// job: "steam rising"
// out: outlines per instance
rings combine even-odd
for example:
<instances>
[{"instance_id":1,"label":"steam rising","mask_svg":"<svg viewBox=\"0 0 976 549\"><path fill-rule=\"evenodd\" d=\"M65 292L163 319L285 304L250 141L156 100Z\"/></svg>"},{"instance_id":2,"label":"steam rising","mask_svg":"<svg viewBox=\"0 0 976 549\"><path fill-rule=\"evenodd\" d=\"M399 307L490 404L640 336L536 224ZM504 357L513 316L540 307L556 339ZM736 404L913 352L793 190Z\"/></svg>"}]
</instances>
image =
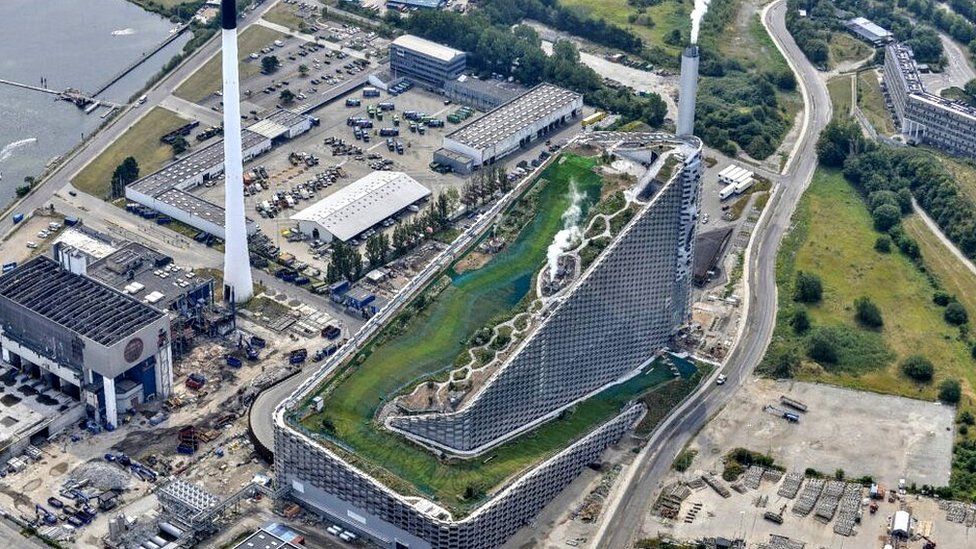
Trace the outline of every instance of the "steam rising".
<instances>
[{"instance_id":1,"label":"steam rising","mask_svg":"<svg viewBox=\"0 0 976 549\"><path fill-rule=\"evenodd\" d=\"M690 42L693 44L697 44L701 21L706 13L711 0L694 0L694 6L691 15L692 24L691 29Z\"/></svg>"},{"instance_id":2,"label":"steam rising","mask_svg":"<svg viewBox=\"0 0 976 549\"><path fill-rule=\"evenodd\" d=\"M555 279L558 268L558 259L561 254L572 247L573 243L579 241L582 235L579 224L582 213L581 205L584 195L578 191L575 179L570 184L569 192L571 199L570 205L562 215L563 229L557 232L547 250L548 267L550 280Z\"/></svg>"}]
</instances>

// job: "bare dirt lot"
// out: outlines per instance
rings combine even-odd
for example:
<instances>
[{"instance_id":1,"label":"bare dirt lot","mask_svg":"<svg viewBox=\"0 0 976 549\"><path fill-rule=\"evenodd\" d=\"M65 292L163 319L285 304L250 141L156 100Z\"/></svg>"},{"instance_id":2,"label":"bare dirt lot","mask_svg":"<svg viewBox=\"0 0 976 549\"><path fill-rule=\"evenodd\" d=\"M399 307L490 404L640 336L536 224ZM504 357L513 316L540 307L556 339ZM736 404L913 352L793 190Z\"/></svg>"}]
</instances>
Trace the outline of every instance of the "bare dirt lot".
<instances>
[{"instance_id":1,"label":"bare dirt lot","mask_svg":"<svg viewBox=\"0 0 976 549\"><path fill-rule=\"evenodd\" d=\"M689 448L699 451L693 467L721 471L720 459L730 448L741 447L769 454L785 467L802 471L807 467L831 474L838 469L844 469L848 478L870 475L884 484L895 485L902 477L913 483L940 486L948 484L955 409L936 403L848 390L826 385L755 380L745 386L717 417L705 427ZM778 400L783 394L807 404L809 409L795 425L762 409L766 404L786 409Z\"/></svg>"}]
</instances>

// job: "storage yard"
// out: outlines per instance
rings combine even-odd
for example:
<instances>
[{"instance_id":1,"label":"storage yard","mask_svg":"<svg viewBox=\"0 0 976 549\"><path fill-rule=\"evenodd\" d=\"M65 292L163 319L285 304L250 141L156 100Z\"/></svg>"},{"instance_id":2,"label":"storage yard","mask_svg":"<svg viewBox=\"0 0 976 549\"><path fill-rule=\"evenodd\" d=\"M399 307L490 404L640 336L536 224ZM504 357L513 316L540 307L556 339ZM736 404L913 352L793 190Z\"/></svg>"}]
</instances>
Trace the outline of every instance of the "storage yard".
<instances>
[{"instance_id":1,"label":"storage yard","mask_svg":"<svg viewBox=\"0 0 976 549\"><path fill-rule=\"evenodd\" d=\"M906 509L917 519L913 531L933 537L942 547L965 547L966 520L976 520L976 516L963 505L960 521L954 506L933 500L899 492L899 487L944 486L948 482L954 414L953 409L939 404L800 382L795 383L754 380L747 384L685 450L694 455L686 472L673 471L663 480L664 494L646 519L643 531L645 538L661 534L684 540L721 536L729 539L744 538L751 544L770 541L770 534L786 536L813 547L871 546L879 536L886 535L895 511ZM775 468L749 467L734 481L722 480L727 454L735 447L763 453L774 459ZM873 479L863 487L859 480L866 475ZM811 478L812 470L825 478ZM872 483L879 487L876 493L869 488ZM903 547L922 547L921 542Z\"/></svg>"}]
</instances>

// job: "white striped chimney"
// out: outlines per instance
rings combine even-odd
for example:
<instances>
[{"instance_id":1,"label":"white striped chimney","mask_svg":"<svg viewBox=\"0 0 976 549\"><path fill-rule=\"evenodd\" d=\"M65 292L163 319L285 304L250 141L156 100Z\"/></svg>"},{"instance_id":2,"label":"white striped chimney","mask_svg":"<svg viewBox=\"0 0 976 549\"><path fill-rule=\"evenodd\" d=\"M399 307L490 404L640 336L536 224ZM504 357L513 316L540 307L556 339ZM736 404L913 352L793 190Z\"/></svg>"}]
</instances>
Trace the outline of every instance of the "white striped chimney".
<instances>
[{"instance_id":1,"label":"white striped chimney","mask_svg":"<svg viewBox=\"0 0 976 549\"><path fill-rule=\"evenodd\" d=\"M698 46L693 44L684 50L681 59L681 70L679 84L679 96L678 115L676 125L676 136L688 136L693 135L696 103L697 85L699 58Z\"/></svg>"},{"instance_id":2,"label":"white striped chimney","mask_svg":"<svg viewBox=\"0 0 976 549\"><path fill-rule=\"evenodd\" d=\"M236 0L221 0L222 42L222 64L224 115L225 209L224 300L235 303L243 303L252 297L253 287L250 268L245 217L241 128L237 33L236 24L237 17Z\"/></svg>"}]
</instances>

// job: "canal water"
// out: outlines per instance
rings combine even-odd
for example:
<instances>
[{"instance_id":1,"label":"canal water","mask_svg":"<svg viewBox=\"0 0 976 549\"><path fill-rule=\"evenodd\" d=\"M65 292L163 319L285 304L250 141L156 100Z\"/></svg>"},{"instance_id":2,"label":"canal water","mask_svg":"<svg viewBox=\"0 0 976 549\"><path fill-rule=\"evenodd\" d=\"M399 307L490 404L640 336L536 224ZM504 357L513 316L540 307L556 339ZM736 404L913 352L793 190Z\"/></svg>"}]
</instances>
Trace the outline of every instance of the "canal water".
<instances>
[{"instance_id":1,"label":"canal water","mask_svg":"<svg viewBox=\"0 0 976 549\"><path fill-rule=\"evenodd\" d=\"M100 87L117 73L167 38L176 25L125 0L1 0L0 9L0 78L40 86L42 77L46 78L47 88L60 90L71 86L89 93ZM14 199L16 187L22 185L25 177L39 175L49 162L68 151L103 122L104 107L88 115L70 103L55 100L53 95L0 84L0 209ZM102 94L100 98L120 103L128 101L192 36L187 32Z\"/></svg>"}]
</instances>

